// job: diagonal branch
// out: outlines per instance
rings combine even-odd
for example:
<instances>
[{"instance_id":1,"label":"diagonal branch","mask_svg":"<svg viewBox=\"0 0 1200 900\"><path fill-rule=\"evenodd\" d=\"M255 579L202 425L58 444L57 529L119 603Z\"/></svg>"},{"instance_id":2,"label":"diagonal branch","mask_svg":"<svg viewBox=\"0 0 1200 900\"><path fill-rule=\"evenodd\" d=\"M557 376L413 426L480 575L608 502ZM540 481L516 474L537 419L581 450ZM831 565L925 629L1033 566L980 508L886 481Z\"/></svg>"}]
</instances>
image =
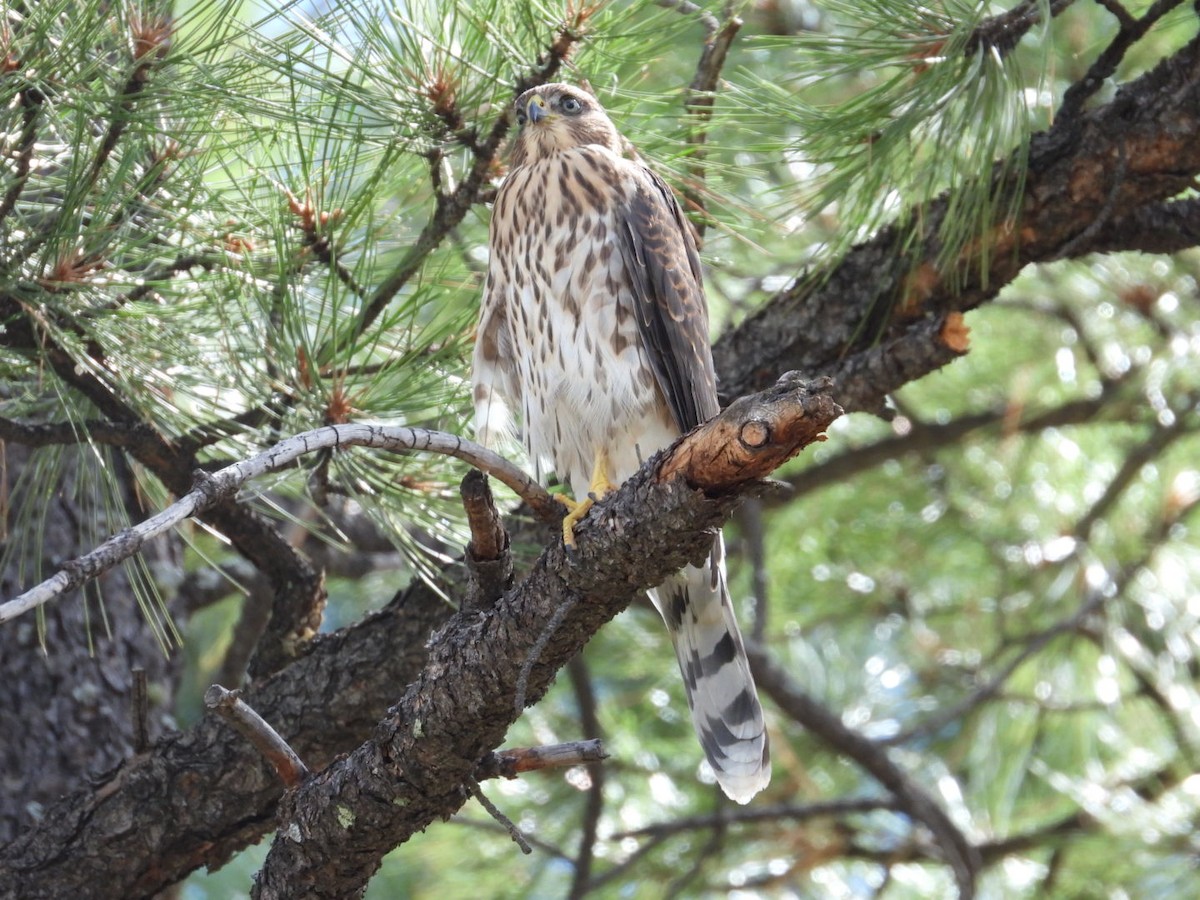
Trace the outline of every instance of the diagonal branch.
<instances>
[{"instance_id":1,"label":"diagonal branch","mask_svg":"<svg viewBox=\"0 0 1200 900\"><path fill-rule=\"evenodd\" d=\"M963 258L943 270L936 265L940 248L934 238L950 206L946 195L904 217L921 225L917 236L890 227L852 250L831 268L800 279L716 343L714 356L723 396L728 399L759 389L783 371L833 375L840 383L861 370L865 359L891 341L909 340L902 380L917 379L949 361L944 347L938 345L936 321L950 312L971 310L989 301L1028 264L1060 260L1068 247L1072 256L1142 246L1144 238L1134 229L1120 233L1117 223L1133 223L1157 210L1161 222L1165 202L1190 188L1200 171L1200 82L1200 38L1194 39L1151 71L1123 86L1108 104L1056 116L1054 127L1032 139L1027 165L1007 164L996 171L1024 172L1023 180L1004 183L1006 191L1020 191L1020 223L1000 223L991 238L986 262L968 248ZM877 384L860 379L852 391L838 393L839 402L849 410L879 409L898 378ZM1127 161L1122 179L1113 178L1123 152ZM1088 230L1104 214L1107 225ZM1187 243L1176 236L1170 250ZM1200 232L1189 216L1191 235Z\"/></svg>"},{"instance_id":2,"label":"diagonal branch","mask_svg":"<svg viewBox=\"0 0 1200 900\"><path fill-rule=\"evenodd\" d=\"M840 719L799 687L787 673L759 647L747 645L747 650L756 683L793 719L818 735L823 741L861 766L894 795L901 808L915 820L925 825L933 835L945 860L954 872L960 896L964 900L974 896L975 882L982 864L977 850L932 797L891 759L885 748L844 725Z\"/></svg>"},{"instance_id":3,"label":"diagonal branch","mask_svg":"<svg viewBox=\"0 0 1200 900\"><path fill-rule=\"evenodd\" d=\"M720 524L741 495L757 485L758 470L778 465L819 436L838 413L824 384L813 390L789 382L737 410L730 410L682 438L672 450L654 457L616 492L598 503L576 531L578 546L570 556L558 541L544 552L523 584L486 613L460 613L432 640L428 665L366 743L290 796L282 812L281 836L274 843L256 882L255 897L346 896L361 890L384 854L436 820L457 811L466 797L464 787L482 756L499 743L518 713L511 703L523 665L555 612L569 603L569 612L540 652L528 678L528 702L537 702L559 670L601 626L643 592L694 558L710 552L712 528ZM705 466L715 456L705 448L750 424L777 437L736 451L749 463L718 486ZM706 490L691 489L688 484L707 484ZM348 825L345 810L354 811Z\"/></svg>"},{"instance_id":4,"label":"diagonal branch","mask_svg":"<svg viewBox=\"0 0 1200 900\"><path fill-rule=\"evenodd\" d=\"M356 334L364 332L419 270L427 257L462 220L477 200L490 175L496 156L512 124L506 110L497 117L485 138L474 146L470 169L452 193L438 195L435 211L394 271L379 285L363 308L355 325ZM548 82L559 70L578 40L582 38L587 17L586 12L578 12L570 23L564 24L535 69L519 79L514 88L514 96L518 96L526 90Z\"/></svg>"}]
</instances>

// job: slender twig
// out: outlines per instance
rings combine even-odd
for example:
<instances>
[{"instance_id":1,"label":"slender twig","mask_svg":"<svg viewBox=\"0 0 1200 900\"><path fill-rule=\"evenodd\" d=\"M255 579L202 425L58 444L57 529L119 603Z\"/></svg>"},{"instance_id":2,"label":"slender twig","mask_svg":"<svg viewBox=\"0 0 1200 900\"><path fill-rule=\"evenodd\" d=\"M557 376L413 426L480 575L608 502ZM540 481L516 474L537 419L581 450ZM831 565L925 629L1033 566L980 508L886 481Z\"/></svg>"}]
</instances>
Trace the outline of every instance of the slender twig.
<instances>
[{"instance_id":1,"label":"slender twig","mask_svg":"<svg viewBox=\"0 0 1200 900\"><path fill-rule=\"evenodd\" d=\"M656 4L662 8L675 10L685 15L696 15L704 26L710 37L720 28L720 24L713 14L690 0L656 0Z\"/></svg>"},{"instance_id":2,"label":"slender twig","mask_svg":"<svg viewBox=\"0 0 1200 900\"><path fill-rule=\"evenodd\" d=\"M1087 243L1110 222L1121 188L1124 186L1128 160L1125 140L1119 140L1117 145L1118 153L1117 165L1109 178L1111 185L1103 206L1097 215L1091 218L1085 227L1063 244L1058 255L1064 259L1072 258L1078 248Z\"/></svg>"},{"instance_id":3,"label":"slender twig","mask_svg":"<svg viewBox=\"0 0 1200 900\"><path fill-rule=\"evenodd\" d=\"M222 685L241 686L245 680L250 662L267 627L272 614L272 589L267 579L255 572L242 599L238 619L233 625L230 638L219 667L214 676Z\"/></svg>"},{"instance_id":4,"label":"slender twig","mask_svg":"<svg viewBox=\"0 0 1200 900\"><path fill-rule=\"evenodd\" d=\"M467 784L469 791L486 811L498 822L503 826L512 839L516 843L523 853L527 855L532 853L532 848L517 826L494 805L485 795L476 780L470 779Z\"/></svg>"},{"instance_id":5,"label":"slender twig","mask_svg":"<svg viewBox=\"0 0 1200 900\"><path fill-rule=\"evenodd\" d=\"M659 4L688 12L698 12L707 32L705 43L692 80L684 94L684 106L692 120L688 133L687 140L691 148L688 161L689 180L682 188L689 207L701 215L693 221L698 240L702 240L706 229L708 216L704 194L704 186L706 179L705 150L708 134L707 127L712 116L718 82L730 48L743 23L739 17L730 14L722 26L710 12L698 10L693 3L668 2Z\"/></svg>"},{"instance_id":6,"label":"slender twig","mask_svg":"<svg viewBox=\"0 0 1200 900\"><path fill-rule=\"evenodd\" d=\"M486 831L493 833L502 832L508 835L508 829L502 824L491 819L484 819L470 818L458 812L447 821L451 824ZM540 839L535 835L522 835L532 848L540 851L553 859L569 864L571 860L570 856L557 846L544 839Z\"/></svg>"},{"instance_id":7,"label":"slender twig","mask_svg":"<svg viewBox=\"0 0 1200 900\"><path fill-rule=\"evenodd\" d=\"M740 533L745 546L745 556L751 564L751 591L754 601L751 635L755 641L762 641L766 632L769 599L765 541L764 504L760 497L751 497L744 502L737 514Z\"/></svg>"},{"instance_id":8,"label":"slender twig","mask_svg":"<svg viewBox=\"0 0 1200 900\"><path fill-rule=\"evenodd\" d=\"M434 212L395 270L377 287L359 315L354 331L360 334L370 326L421 267L425 259L462 220L477 200L490 175L494 160L511 126L509 115L506 109L496 118L486 137L475 147L471 168L451 194L438 196ZM537 67L519 80L514 88L514 96L547 82L557 73L577 41L582 37L586 15L579 13L575 21L563 27L538 63ZM317 360L324 360L321 352Z\"/></svg>"},{"instance_id":9,"label":"slender twig","mask_svg":"<svg viewBox=\"0 0 1200 900\"><path fill-rule=\"evenodd\" d=\"M1149 539L1149 547L1138 559L1124 566L1086 594L1083 600L1074 612L1043 629L1020 639L1021 651L995 675L962 700L912 727L880 740L879 744L892 745L903 744L935 734L999 693L1008 680L1022 664L1060 636L1083 631L1085 625L1093 614L1124 595L1126 589L1139 572L1145 568L1159 548L1169 537L1172 527L1198 505L1198 501L1193 500L1162 519ZM1110 501L1103 497L1097 503Z\"/></svg>"},{"instance_id":10,"label":"slender twig","mask_svg":"<svg viewBox=\"0 0 1200 900\"><path fill-rule=\"evenodd\" d=\"M846 816L900 808L899 800L887 797L871 798L854 797L803 804L791 804L738 807L726 806L714 813L696 816L682 817L612 834L608 840L616 842L629 838L674 834L686 831L711 828L720 825L763 823L776 823L783 820L801 822L817 818Z\"/></svg>"},{"instance_id":11,"label":"slender twig","mask_svg":"<svg viewBox=\"0 0 1200 900\"><path fill-rule=\"evenodd\" d=\"M22 110L22 125L19 139L16 146L16 159L12 182L0 203L0 222L3 222L15 207L26 184L31 167L34 149L36 144L38 114L43 100L42 94L34 88L27 88L19 93Z\"/></svg>"},{"instance_id":12,"label":"slender twig","mask_svg":"<svg viewBox=\"0 0 1200 900\"><path fill-rule=\"evenodd\" d=\"M1057 116L1058 120L1071 120L1079 115L1087 99L1096 93L1107 79L1112 76L1130 48L1145 35L1154 24L1173 9L1182 4L1185 0L1157 0L1140 19L1131 21L1123 20L1117 34L1081 79L1072 84L1065 93Z\"/></svg>"},{"instance_id":13,"label":"slender twig","mask_svg":"<svg viewBox=\"0 0 1200 900\"><path fill-rule=\"evenodd\" d=\"M120 140L131 119L130 114L137 99L149 80L151 72L164 60L170 48L173 29L173 23L170 16L162 13L145 15L135 13L129 24L134 56L132 70L124 86L117 95L107 131L100 144L88 175L85 180L89 189L97 180L101 170Z\"/></svg>"},{"instance_id":14,"label":"slender twig","mask_svg":"<svg viewBox=\"0 0 1200 900\"><path fill-rule=\"evenodd\" d=\"M1118 382L1114 382L1097 396L1067 401L1057 407L1022 418L1013 425L1013 408L1007 404L974 413L968 413L943 424L912 420L912 428L905 433L893 435L863 446L850 449L826 461L806 468L787 480L790 491L776 495L768 493L762 502L769 507L776 506L831 484L841 483L856 474L907 454L924 453L955 444L973 432L989 428L1008 427L1020 433L1031 433L1066 425L1096 423L1107 407L1113 406L1116 399L1115 387L1128 381L1132 369Z\"/></svg>"},{"instance_id":15,"label":"slender twig","mask_svg":"<svg viewBox=\"0 0 1200 900\"><path fill-rule=\"evenodd\" d=\"M1131 484L1145 465L1157 458L1178 439L1195 431L1200 425L1196 420L1196 398L1191 396L1179 411L1174 411L1175 420L1168 425L1156 428L1148 438L1127 455L1116 475L1111 479L1103 494L1077 523L1072 532L1077 539L1086 541L1097 523L1105 517Z\"/></svg>"},{"instance_id":16,"label":"slender twig","mask_svg":"<svg viewBox=\"0 0 1200 900\"><path fill-rule=\"evenodd\" d=\"M291 788L303 782L309 775L308 768L287 742L252 708L241 699L236 691L230 691L214 683L205 693L204 700L206 708L225 719L250 742L273 768L285 786Z\"/></svg>"},{"instance_id":17,"label":"slender twig","mask_svg":"<svg viewBox=\"0 0 1200 900\"><path fill-rule=\"evenodd\" d=\"M365 287L360 285L338 256L329 234L331 228L344 214L342 210L322 211L318 210L310 193L302 200L284 186L282 191L288 199L290 210L299 221L299 227L303 235L302 246L334 273L339 281L358 299L365 302L369 293Z\"/></svg>"},{"instance_id":18,"label":"slender twig","mask_svg":"<svg viewBox=\"0 0 1200 900\"><path fill-rule=\"evenodd\" d=\"M523 663L518 677L514 694L514 708L517 715L521 714L525 708L529 677L543 650L572 609L576 601L573 599L564 603L557 608L534 644Z\"/></svg>"},{"instance_id":19,"label":"slender twig","mask_svg":"<svg viewBox=\"0 0 1200 900\"><path fill-rule=\"evenodd\" d=\"M292 437L248 460L237 462L211 475L200 473L195 488L163 511L136 526L125 529L90 552L65 564L56 575L0 606L0 623L41 605L91 579L133 555L153 537L233 496L243 484L264 474L286 468L303 456L323 449L362 446L395 451L432 452L463 459L494 476L518 493L539 514L555 522L561 515L561 506L531 477L495 453L456 435L423 429L354 424L324 427Z\"/></svg>"},{"instance_id":20,"label":"slender twig","mask_svg":"<svg viewBox=\"0 0 1200 900\"><path fill-rule=\"evenodd\" d=\"M726 832L724 824L718 823L712 827L708 839L693 855L692 864L683 872L671 881L663 895L666 900L673 900L681 895L698 876L703 868L713 856L717 854L725 840Z\"/></svg>"},{"instance_id":21,"label":"slender twig","mask_svg":"<svg viewBox=\"0 0 1200 900\"><path fill-rule=\"evenodd\" d=\"M609 883L620 879L643 859L649 855L673 835L661 834L652 836L620 863L607 870L593 879L587 886L585 893L590 893Z\"/></svg>"},{"instance_id":22,"label":"slender twig","mask_svg":"<svg viewBox=\"0 0 1200 900\"><path fill-rule=\"evenodd\" d=\"M1022 37L1032 28L1043 21L1042 14L1045 7L1043 0L1024 0L1010 10L984 20L973 30L964 47L965 54L970 56L982 49L989 50L1005 55L1016 47ZM1054 18L1073 4L1074 0L1052 0L1048 8L1049 15Z\"/></svg>"},{"instance_id":23,"label":"slender twig","mask_svg":"<svg viewBox=\"0 0 1200 900\"><path fill-rule=\"evenodd\" d=\"M1021 651L990 679L954 705L943 709L911 728L880 739L879 743L885 745L902 745L920 738L936 734L948 725L959 720L971 711L998 694L1014 673L1028 660L1051 644L1056 638L1079 631L1082 625L1105 601L1104 593L1094 590L1073 613L1023 640Z\"/></svg>"}]
</instances>

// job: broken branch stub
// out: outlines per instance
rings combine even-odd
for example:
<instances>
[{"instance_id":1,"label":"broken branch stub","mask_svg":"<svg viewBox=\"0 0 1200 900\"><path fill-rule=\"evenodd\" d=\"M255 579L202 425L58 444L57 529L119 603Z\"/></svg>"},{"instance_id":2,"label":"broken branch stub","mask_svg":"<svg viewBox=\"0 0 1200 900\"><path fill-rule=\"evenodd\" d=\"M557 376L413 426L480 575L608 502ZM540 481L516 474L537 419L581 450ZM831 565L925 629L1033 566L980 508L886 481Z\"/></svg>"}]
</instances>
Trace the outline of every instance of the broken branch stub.
<instances>
[{"instance_id":1,"label":"broken branch stub","mask_svg":"<svg viewBox=\"0 0 1200 900\"><path fill-rule=\"evenodd\" d=\"M761 393L739 398L717 416L688 434L667 452L659 468L657 481L666 481L678 477L691 486L709 492L720 492L752 480L764 478L810 443L825 440L824 430L844 411L832 398L833 382L828 376L806 382L799 373L789 372L780 377L773 387Z\"/></svg>"}]
</instances>

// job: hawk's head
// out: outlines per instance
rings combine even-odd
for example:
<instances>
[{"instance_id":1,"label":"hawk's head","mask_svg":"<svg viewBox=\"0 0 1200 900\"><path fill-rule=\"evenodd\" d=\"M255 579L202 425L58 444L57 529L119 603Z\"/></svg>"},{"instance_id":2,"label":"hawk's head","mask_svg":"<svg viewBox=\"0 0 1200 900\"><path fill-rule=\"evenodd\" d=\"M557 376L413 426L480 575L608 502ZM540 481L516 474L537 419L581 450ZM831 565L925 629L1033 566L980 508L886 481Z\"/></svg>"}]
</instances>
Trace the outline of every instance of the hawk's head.
<instances>
[{"instance_id":1,"label":"hawk's head","mask_svg":"<svg viewBox=\"0 0 1200 900\"><path fill-rule=\"evenodd\" d=\"M561 83L552 83L524 92L516 102L516 121L520 130L515 143L512 160L513 167L530 163L556 152L583 145L598 144L618 153L622 152L620 135L595 97L579 88Z\"/></svg>"}]
</instances>

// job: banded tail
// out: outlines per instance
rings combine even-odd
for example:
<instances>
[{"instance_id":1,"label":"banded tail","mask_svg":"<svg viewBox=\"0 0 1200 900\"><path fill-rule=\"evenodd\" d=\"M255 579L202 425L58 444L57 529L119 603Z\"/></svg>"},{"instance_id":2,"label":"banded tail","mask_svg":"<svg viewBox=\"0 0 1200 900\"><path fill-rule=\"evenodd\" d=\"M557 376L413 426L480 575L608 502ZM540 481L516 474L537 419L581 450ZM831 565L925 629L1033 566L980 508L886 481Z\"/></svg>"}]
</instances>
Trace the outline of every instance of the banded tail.
<instances>
[{"instance_id":1,"label":"banded tail","mask_svg":"<svg viewBox=\"0 0 1200 900\"><path fill-rule=\"evenodd\" d=\"M723 540L718 534L713 552L703 567L690 566L649 593L668 627L684 682L695 731L723 791L736 802L744 804L768 784L771 772L768 740L762 711L726 585Z\"/></svg>"}]
</instances>

